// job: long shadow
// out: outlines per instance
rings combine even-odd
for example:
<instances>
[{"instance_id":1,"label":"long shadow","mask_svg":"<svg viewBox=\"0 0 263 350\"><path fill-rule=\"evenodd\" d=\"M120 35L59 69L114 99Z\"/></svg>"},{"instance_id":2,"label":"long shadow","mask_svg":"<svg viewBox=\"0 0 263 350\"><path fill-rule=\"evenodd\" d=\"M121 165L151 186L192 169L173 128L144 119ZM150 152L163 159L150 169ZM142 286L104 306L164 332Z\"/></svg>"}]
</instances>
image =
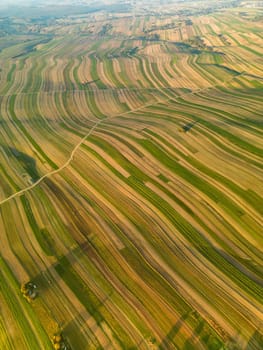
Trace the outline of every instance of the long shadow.
<instances>
[{"instance_id":1,"label":"long shadow","mask_svg":"<svg viewBox=\"0 0 263 350\"><path fill-rule=\"evenodd\" d=\"M183 131L186 132L190 131L195 125L196 124L199 122L197 121L193 122L191 122L187 124L182 127Z\"/></svg>"},{"instance_id":2,"label":"long shadow","mask_svg":"<svg viewBox=\"0 0 263 350\"><path fill-rule=\"evenodd\" d=\"M80 312L82 313L77 314L71 321L66 324L61 324L61 329L65 338L70 345L72 350L73 349L79 349L86 348L87 344L87 342L86 338L84 338L83 334L87 333L87 330L89 332L87 325L88 320L89 321L90 317L95 317L92 314L88 315L84 312ZM111 296L111 294L105 296L100 302L97 306L98 309L104 306L104 305ZM94 334L90 330L90 335L91 343L93 339L94 340L96 341Z\"/></svg>"},{"instance_id":3,"label":"long shadow","mask_svg":"<svg viewBox=\"0 0 263 350\"><path fill-rule=\"evenodd\" d=\"M162 341L162 342L159 346L159 350L164 350L171 349L171 345L175 336L177 335L184 322L188 317L190 313L191 312L188 312L181 316L181 317L172 328L170 331ZM173 348L176 349L175 344Z\"/></svg>"},{"instance_id":4,"label":"long shadow","mask_svg":"<svg viewBox=\"0 0 263 350\"><path fill-rule=\"evenodd\" d=\"M263 348L263 332L261 332L258 330L256 330L250 339L245 349L246 350L262 350Z\"/></svg>"},{"instance_id":5,"label":"long shadow","mask_svg":"<svg viewBox=\"0 0 263 350\"><path fill-rule=\"evenodd\" d=\"M30 179L30 181L34 182L38 180L40 176L37 169L35 159L31 157L25 153L22 152L13 147L11 147L4 145L0 145L0 146L8 158L8 159L12 160L12 158L16 159L19 163L22 168L23 168L24 172L24 173L20 175L29 175Z\"/></svg>"},{"instance_id":6,"label":"long shadow","mask_svg":"<svg viewBox=\"0 0 263 350\"><path fill-rule=\"evenodd\" d=\"M93 80L82 83L82 86L86 87L87 86L93 83L95 83L99 81L101 79L97 79Z\"/></svg>"},{"instance_id":7,"label":"long shadow","mask_svg":"<svg viewBox=\"0 0 263 350\"><path fill-rule=\"evenodd\" d=\"M209 349L212 350L223 350L223 342L212 329L208 329L206 323L203 319L199 317L197 311L189 311L182 316L171 329L170 331L163 340L158 349L161 350L169 350L167 349L176 350L195 350L200 348L201 343ZM193 321L194 319L196 325L192 332L191 336L185 341L183 345L180 343L180 348L176 345L176 341L175 336L179 333L185 322L191 315ZM233 350L237 350L235 347Z\"/></svg>"},{"instance_id":8,"label":"long shadow","mask_svg":"<svg viewBox=\"0 0 263 350\"><path fill-rule=\"evenodd\" d=\"M57 287L58 280L62 279L87 311L77 312L71 320L70 322L66 322L61 316L61 312L58 316L53 309L49 309L50 316L58 324L58 330L62 331L63 335L68 343L71 345L71 349L79 349L86 348L86 339L83 334L90 332L91 341L93 337L94 337L92 331L89 331L87 324L88 320L92 317L96 322L98 326L104 322L104 318L100 310L111 297L111 293L106 294L100 298L90 289L73 267L75 263L79 261L78 257L82 254L95 257L95 254L91 244L88 240L83 244L81 244L71 250L65 255L58 257L57 261L47 269L31 279L31 281L37 286L38 298L45 294L45 291ZM53 274L52 269L57 273L57 277ZM44 296L44 302L47 300Z\"/></svg>"},{"instance_id":9,"label":"long shadow","mask_svg":"<svg viewBox=\"0 0 263 350\"><path fill-rule=\"evenodd\" d=\"M201 320L193 332L190 338L187 339L184 345L184 349L187 350L193 349L195 342L200 335L205 325L205 322Z\"/></svg>"},{"instance_id":10,"label":"long shadow","mask_svg":"<svg viewBox=\"0 0 263 350\"><path fill-rule=\"evenodd\" d=\"M73 239L79 244L80 244L87 238L91 231L89 224L86 218L81 213L81 203L78 208L74 208L70 199L66 193L50 179L46 178L43 184L47 185L51 192L56 195L56 199L57 198L62 210L68 214L69 220L68 219L69 224L68 228ZM70 194L73 198L77 199L73 191L71 191Z\"/></svg>"}]
</instances>

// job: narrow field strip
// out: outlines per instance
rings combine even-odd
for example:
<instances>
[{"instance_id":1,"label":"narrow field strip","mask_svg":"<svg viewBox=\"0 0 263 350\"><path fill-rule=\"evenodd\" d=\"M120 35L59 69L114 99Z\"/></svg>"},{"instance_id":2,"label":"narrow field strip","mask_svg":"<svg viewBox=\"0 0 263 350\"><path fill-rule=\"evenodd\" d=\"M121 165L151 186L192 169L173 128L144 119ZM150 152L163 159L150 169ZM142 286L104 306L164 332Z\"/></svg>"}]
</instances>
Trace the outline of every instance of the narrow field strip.
<instances>
[{"instance_id":1,"label":"narrow field strip","mask_svg":"<svg viewBox=\"0 0 263 350\"><path fill-rule=\"evenodd\" d=\"M74 148L72 151L70 156L66 163L59 168L46 174L39 179L32 185L20 191L15 193L9 197L1 201L0 200L0 205L1 205L12 199L25 193L29 191L37 186L46 178L53 175L58 173L62 170L66 168L71 162L74 156L78 149L83 143L92 133L97 127L99 125L103 122L110 118L114 118L114 116L110 116L100 120L94 124L94 125L90 130L80 141ZM150 103L133 110L125 112L121 114L118 114L116 117L122 116L133 112L136 112L144 108L154 105ZM190 94L190 95L195 93L193 92L189 92L191 93L187 93L187 95ZM168 97L167 101L169 101L171 97ZM166 101L162 101L163 104ZM200 92L200 88L198 91ZM203 89L206 90L207 88ZM214 86L209 87L210 88Z\"/></svg>"},{"instance_id":2,"label":"narrow field strip","mask_svg":"<svg viewBox=\"0 0 263 350\"><path fill-rule=\"evenodd\" d=\"M198 7L191 1L181 2L175 7L167 3L131 4L111 5L104 11L58 16L55 4L50 18L17 21L16 17L2 18L0 25L0 204L0 297L1 301L0 330L0 348L4 350L38 348L42 350L57 348L52 342L53 336L61 332L71 350L168 350L261 350L263 346L262 320L263 310L262 216L263 212L262 112L263 62L262 10L221 2L204 2ZM35 286L36 296L24 298L23 285L30 280ZM12 31L7 35L1 36L3 26Z\"/></svg>"}]
</instances>

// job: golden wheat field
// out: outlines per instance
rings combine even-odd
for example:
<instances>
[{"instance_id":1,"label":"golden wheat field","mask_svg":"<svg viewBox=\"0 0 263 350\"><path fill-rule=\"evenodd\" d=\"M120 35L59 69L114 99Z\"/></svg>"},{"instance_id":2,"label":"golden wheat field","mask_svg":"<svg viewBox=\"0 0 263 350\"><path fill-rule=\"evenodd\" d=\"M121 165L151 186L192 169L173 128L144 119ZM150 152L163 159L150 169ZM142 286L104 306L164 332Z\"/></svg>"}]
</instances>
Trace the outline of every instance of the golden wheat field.
<instances>
[{"instance_id":1,"label":"golden wheat field","mask_svg":"<svg viewBox=\"0 0 263 350\"><path fill-rule=\"evenodd\" d=\"M263 350L263 188L263 9L248 2L206 2L201 6L198 1L153 3L135 2L111 5L88 12L36 17L13 15L7 18L0 15L0 350L43 350L59 349L85 350L121 349L128 350Z\"/></svg>"}]
</instances>

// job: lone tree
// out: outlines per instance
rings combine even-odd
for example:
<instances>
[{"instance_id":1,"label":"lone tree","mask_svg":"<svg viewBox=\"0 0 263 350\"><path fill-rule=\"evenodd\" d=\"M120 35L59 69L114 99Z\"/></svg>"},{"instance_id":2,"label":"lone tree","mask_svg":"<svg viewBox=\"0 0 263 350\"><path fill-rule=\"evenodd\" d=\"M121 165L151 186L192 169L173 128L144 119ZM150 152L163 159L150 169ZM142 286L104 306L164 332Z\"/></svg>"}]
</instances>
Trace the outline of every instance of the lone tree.
<instances>
[{"instance_id":1,"label":"lone tree","mask_svg":"<svg viewBox=\"0 0 263 350\"><path fill-rule=\"evenodd\" d=\"M21 292L24 297L30 302L30 301L35 299L37 295L37 293L36 288L37 288L35 284L31 282L26 282L28 283L23 283L21 286Z\"/></svg>"},{"instance_id":2,"label":"lone tree","mask_svg":"<svg viewBox=\"0 0 263 350\"><path fill-rule=\"evenodd\" d=\"M70 350L70 347L67 342L64 338L62 334L60 333L56 333L55 335L54 333L52 340L54 348L54 349L59 350L59 349L64 350Z\"/></svg>"}]
</instances>

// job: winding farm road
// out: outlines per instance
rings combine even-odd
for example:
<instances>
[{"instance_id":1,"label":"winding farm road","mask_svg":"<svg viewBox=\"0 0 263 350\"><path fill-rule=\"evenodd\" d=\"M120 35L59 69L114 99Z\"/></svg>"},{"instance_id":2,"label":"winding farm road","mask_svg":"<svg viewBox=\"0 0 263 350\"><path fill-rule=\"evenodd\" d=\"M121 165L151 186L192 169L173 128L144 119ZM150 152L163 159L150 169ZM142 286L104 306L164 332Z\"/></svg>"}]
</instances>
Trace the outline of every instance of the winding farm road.
<instances>
[{"instance_id":1,"label":"winding farm road","mask_svg":"<svg viewBox=\"0 0 263 350\"><path fill-rule=\"evenodd\" d=\"M95 123L89 131L76 145L70 154L69 158L62 166L57 169L47 173L41 177L33 184L23 189L0 201L0 206L9 201L24 194L25 193L33 189L41 183L44 179L56 174L60 172L64 169L70 164L79 148L98 126L100 123L104 122L110 118L113 118L118 116L122 116L129 113L135 112L143 108L151 106L160 102L157 102L153 103L149 103L141 106L135 109L127 111L123 113L118 114L114 116L109 116L96 122ZM171 98L167 98L169 99L162 101L164 102L169 100Z\"/></svg>"},{"instance_id":2,"label":"winding farm road","mask_svg":"<svg viewBox=\"0 0 263 350\"><path fill-rule=\"evenodd\" d=\"M0 201L0 206L11 200L24 194L38 186L43 180L49 177L59 173L67 167L71 163L73 159L75 154L81 146L97 127L104 122L109 119L116 117L122 116L130 113L135 112L147 107L152 106L159 103L161 101L156 101L153 103L148 103L139 107L135 109L132 109L123 113L116 114L115 116L109 116L96 122L89 131L76 145L70 154L69 158L62 166L57 169L47 173L41 177L33 184L23 189ZM222 84L211 85L202 89L198 89L194 91L188 92L178 96L178 98L183 96L195 94L196 92L200 92L205 91L214 87L220 86L224 86L226 84L230 82L237 77L234 77L229 80L222 82ZM169 97L161 102L165 102L171 100L176 100L176 98ZM156 90L163 92L163 88L156 88ZM245 72L242 72L238 75L240 76L245 74Z\"/></svg>"}]
</instances>

